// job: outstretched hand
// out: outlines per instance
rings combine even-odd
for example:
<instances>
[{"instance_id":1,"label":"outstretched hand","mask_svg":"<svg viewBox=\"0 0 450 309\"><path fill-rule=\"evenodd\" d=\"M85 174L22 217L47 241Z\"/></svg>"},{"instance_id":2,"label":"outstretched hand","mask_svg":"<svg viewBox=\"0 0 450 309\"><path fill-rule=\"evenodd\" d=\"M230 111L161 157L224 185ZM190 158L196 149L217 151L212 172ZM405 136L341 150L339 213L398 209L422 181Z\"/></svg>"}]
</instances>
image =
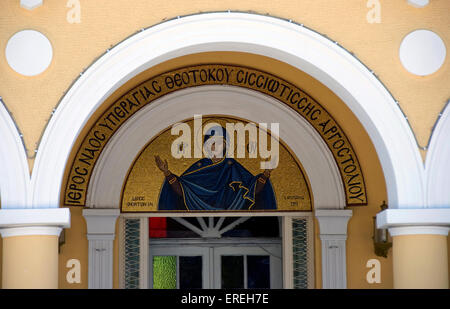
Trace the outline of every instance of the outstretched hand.
<instances>
[{"instance_id":1,"label":"outstretched hand","mask_svg":"<svg viewBox=\"0 0 450 309\"><path fill-rule=\"evenodd\" d=\"M168 165L167 160L162 161L162 160L157 154L155 157L155 161L157 166L165 175L169 172L168 167Z\"/></svg>"},{"instance_id":2,"label":"outstretched hand","mask_svg":"<svg viewBox=\"0 0 450 309\"><path fill-rule=\"evenodd\" d=\"M267 178L269 178L271 174L271 172L274 170L269 169L265 169L263 173L263 175Z\"/></svg>"},{"instance_id":3,"label":"outstretched hand","mask_svg":"<svg viewBox=\"0 0 450 309\"><path fill-rule=\"evenodd\" d=\"M277 165L276 164L274 168L266 168L263 173L263 175L267 178L269 178L271 174L271 173L276 167L278 164L278 157L274 157L273 159L269 162L266 163L270 163L266 165L266 166L270 167L274 165L275 164L270 164L272 163L271 161L273 161L277 162Z\"/></svg>"}]
</instances>

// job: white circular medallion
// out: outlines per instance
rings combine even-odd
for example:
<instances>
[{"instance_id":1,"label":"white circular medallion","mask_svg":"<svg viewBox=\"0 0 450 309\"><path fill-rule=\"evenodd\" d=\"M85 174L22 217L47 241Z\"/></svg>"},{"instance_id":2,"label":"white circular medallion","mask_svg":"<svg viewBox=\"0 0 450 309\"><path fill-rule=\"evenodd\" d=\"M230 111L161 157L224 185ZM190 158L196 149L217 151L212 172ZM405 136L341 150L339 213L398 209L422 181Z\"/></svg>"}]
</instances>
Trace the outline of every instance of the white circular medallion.
<instances>
[{"instance_id":1,"label":"white circular medallion","mask_svg":"<svg viewBox=\"0 0 450 309\"><path fill-rule=\"evenodd\" d=\"M24 30L19 32L18 32L11 37L8 42L5 51L6 59L11 68L20 74L27 76L35 76L45 71L51 63L53 55L52 45L45 35L35 30Z\"/></svg>"},{"instance_id":2,"label":"white circular medallion","mask_svg":"<svg viewBox=\"0 0 450 309\"><path fill-rule=\"evenodd\" d=\"M407 35L401 42L399 53L401 64L411 73L421 76L429 75L437 71L441 67L445 60L446 56L446 48L442 39L434 32L427 30L415 30Z\"/></svg>"}]
</instances>

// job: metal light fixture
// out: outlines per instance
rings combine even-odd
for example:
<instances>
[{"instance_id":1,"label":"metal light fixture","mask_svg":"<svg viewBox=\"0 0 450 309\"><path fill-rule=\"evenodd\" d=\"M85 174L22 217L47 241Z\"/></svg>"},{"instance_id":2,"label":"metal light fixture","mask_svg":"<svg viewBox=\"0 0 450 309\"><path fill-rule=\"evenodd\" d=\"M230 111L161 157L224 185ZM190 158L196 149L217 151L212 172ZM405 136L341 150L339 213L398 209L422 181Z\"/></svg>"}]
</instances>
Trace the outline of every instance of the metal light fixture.
<instances>
[{"instance_id":1,"label":"metal light fixture","mask_svg":"<svg viewBox=\"0 0 450 309\"><path fill-rule=\"evenodd\" d=\"M62 229L62 230L59 236L58 241L58 254L62 253L61 252L61 248L65 243L66 242L65 235L65 229Z\"/></svg>"},{"instance_id":2,"label":"metal light fixture","mask_svg":"<svg viewBox=\"0 0 450 309\"><path fill-rule=\"evenodd\" d=\"M373 219L373 229L374 227L373 233L374 251L377 256L381 256L387 258L388 250L392 247L392 243L389 236L388 229L378 229L376 225L376 216L374 216ZM380 207L382 212L383 211L389 207L387 205L384 200L383 203Z\"/></svg>"}]
</instances>

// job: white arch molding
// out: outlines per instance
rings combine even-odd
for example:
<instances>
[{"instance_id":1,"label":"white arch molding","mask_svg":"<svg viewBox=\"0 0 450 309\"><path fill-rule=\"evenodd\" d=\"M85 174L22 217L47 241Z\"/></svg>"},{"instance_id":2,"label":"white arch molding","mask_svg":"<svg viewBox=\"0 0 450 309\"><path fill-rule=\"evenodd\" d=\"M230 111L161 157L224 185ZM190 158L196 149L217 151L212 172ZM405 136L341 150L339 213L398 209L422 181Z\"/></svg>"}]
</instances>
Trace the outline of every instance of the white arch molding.
<instances>
[{"instance_id":1,"label":"white arch molding","mask_svg":"<svg viewBox=\"0 0 450 309\"><path fill-rule=\"evenodd\" d=\"M34 207L31 202L30 178L29 169L26 152L19 132L13 120L0 97L0 197L1 201L0 218L0 234L2 238L15 236L34 235L49 235L58 236L64 227L70 227L70 214L69 209L30 209Z\"/></svg>"},{"instance_id":2,"label":"white arch molding","mask_svg":"<svg viewBox=\"0 0 450 309\"><path fill-rule=\"evenodd\" d=\"M447 105L438 121L431 137L430 144L425 163L426 171L427 200L430 206L434 208L450 208L450 181L449 183L450 172L450 104Z\"/></svg>"},{"instance_id":3,"label":"white arch molding","mask_svg":"<svg viewBox=\"0 0 450 309\"><path fill-rule=\"evenodd\" d=\"M30 177L27 159L24 147L19 133L9 113L0 98L0 185L1 209L22 208L28 208L32 205L29 202L29 193Z\"/></svg>"},{"instance_id":4,"label":"white arch molding","mask_svg":"<svg viewBox=\"0 0 450 309\"><path fill-rule=\"evenodd\" d=\"M243 118L255 123L280 123L280 137L291 149L302 164L309 179L311 186L315 209L343 209L346 205L344 189L338 167L331 152L321 137L310 124L291 109L273 98L255 91L233 86L202 86L181 90L163 97L147 105L124 123L114 135L101 154L93 171L89 185L86 206L92 208L119 208L122 189L128 171L137 155L154 136L175 123L191 118L196 114L211 115L218 114Z\"/></svg>"},{"instance_id":5,"label":"white arch molding","mask_svg":"<svg viewBox=\"0 0 450 309\"><path fill-rule=\"evenodd\" d=\"M31 181L33 207L59 207L60 192L65 166L72 147L80 132L88 120L104 100L133 76L155 65L179 56L195 53L213 51L234 51L258 54L280 60L302 70L324 84L340 97L362 123L374 144L383 169L386 181L390 208L425 207L422 162L411 130L392 97L371 72L349 53L324 37L310 30L289 22L275 18L245 13L208 13L176 19L154 26L131 37L118 45L93 64L71 88L62 100L44 133L36 159Z\"/></svg>"}]
</instances>

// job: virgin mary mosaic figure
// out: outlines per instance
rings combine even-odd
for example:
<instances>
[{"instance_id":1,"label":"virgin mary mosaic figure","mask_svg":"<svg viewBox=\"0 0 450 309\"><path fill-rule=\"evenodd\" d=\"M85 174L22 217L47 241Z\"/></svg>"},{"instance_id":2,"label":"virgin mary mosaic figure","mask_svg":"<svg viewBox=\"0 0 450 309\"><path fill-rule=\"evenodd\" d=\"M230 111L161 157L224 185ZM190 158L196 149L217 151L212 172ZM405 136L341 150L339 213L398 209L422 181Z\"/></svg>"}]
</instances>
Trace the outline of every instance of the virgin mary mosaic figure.
<instances>
[{"instance_id":1,"label":"virgin mary mosaic figure","mask_svg":"<svg viewBox=\"0 0 450 309\"><path fill-rule=\"evenodd\" d=\"M271 170L267 170L255 176L233 158L226 157L227 149L227 131L222 127L212 127L205 133L203 144L208 156L201 159L193 164L179 176L175 175L169 170L167 160L162 160L159 156L155 156L155 161L158 168L164 173L165 179L160 193L158 205L158 210L183 210L212 211L235 210L275 210L277 206L274 191L270 179ZM222 140L222 145L217 142Z\"/></svg>"}]
</instances>

